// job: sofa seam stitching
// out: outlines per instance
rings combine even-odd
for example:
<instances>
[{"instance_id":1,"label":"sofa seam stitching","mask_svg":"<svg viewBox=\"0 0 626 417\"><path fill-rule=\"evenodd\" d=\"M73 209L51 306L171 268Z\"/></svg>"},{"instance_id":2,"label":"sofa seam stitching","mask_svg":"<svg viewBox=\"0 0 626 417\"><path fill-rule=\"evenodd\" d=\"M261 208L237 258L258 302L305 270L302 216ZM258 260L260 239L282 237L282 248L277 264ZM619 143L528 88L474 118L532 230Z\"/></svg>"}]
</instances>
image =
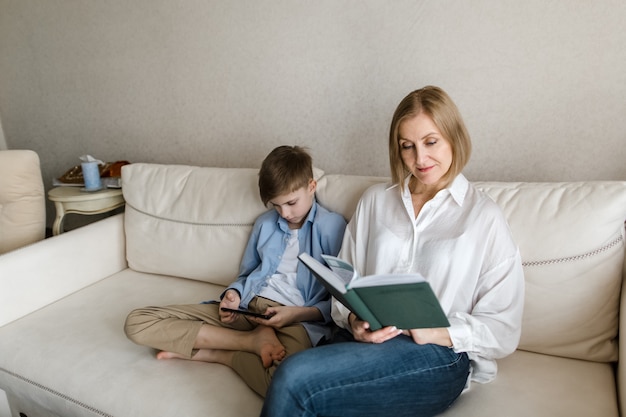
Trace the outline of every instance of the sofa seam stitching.
<instances>
[{"instance_id":1,"label":"sofa seam stitching","mask_svg":"<svg viewBox=\"0 0 626 417\"><path fill-rule=\"evenodd\" d=\"M131 208L139 213L156 219L174 223L191 225L196 226L219 227L239 227L243 226L248 227L252 227L254 223L205 223L186 221L175 219L167 218L150 213L140 210L133 206L127 203L126 206Z\"/></svg>"},{"instance_id":2,"label":"sofa seam stitching","mask_svg":"<svg viewBox=\"0 0 626 417\"><path fill-rule=\"evenodd\" d=\"M550 259L538 261L530 261L522 262L522 265L526 267L543 266L565 263L566 262L573 262L582 260L598 255L607 251L616 246L623 241L623 237L621 233L617 238L605 245L597 249L578 255L553 259Z\"/></svg>"},{"instance_id":3,"label":"sofa seam stitching","mask_svg":"<svg viewBox=\"0 0 626 417\"><path fill-rule=\"evenodd\" d=\"M8 370L0 366L0 371L5 373L26 383L43 390L60 398L66 401L68 401L74 404L98 415L105 417L113 417L112 415L104 412L94 407L90 406L67 395L59 392L42 384L36 382L30 379Z\"/></svg>"}]
</instances>

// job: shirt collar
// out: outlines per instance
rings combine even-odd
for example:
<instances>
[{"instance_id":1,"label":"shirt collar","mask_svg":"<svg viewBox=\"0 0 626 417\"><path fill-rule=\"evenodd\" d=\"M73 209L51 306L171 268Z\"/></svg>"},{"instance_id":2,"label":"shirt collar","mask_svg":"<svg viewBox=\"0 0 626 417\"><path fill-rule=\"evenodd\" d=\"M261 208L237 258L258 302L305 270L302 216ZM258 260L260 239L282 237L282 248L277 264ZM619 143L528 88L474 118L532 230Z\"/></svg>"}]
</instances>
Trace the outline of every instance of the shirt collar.
<instances>
[{"instance_id":1,"label":"shirt collar","mask_svg":"<svg viewBox=\"0 0 626 417\"><path fill-rule=\"evenodd\" d=\"M469 182L463 174L459 174L453 181L449 188L450 193L459 206L462 206L468 191L469 187Z\"/></svg>"},{"instance_id":2,"label":"shirt collar","mask_svg":"<svg viewBox=\"0 0 626 417\"><path fill-rule=\"evenodd\" d=\"M469 186L469 182L463 174L459 174L452 182L448 187L438 192L434 198L445 193L449 193L457 204L460 206L462 206L468 190ZM410 198L409 181L412 175L410 173L404 180L401 193L403 198ZM387 188L387 190L392 189L398 185L393 184Z\"/></svg>"}]
</instances>

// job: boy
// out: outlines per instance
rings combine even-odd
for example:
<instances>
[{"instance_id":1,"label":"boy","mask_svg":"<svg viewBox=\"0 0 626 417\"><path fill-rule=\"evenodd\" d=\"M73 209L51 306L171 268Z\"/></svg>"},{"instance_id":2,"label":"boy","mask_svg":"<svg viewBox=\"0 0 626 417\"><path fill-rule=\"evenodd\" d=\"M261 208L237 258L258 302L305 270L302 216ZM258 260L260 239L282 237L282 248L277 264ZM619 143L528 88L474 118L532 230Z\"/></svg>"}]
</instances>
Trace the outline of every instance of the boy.
<instances>
[{"instance_id":1,"label":"boy","mask_svg":"<svg viewBox=\"0 0 626 417\"><path fill-rule=\"evenodd\" d=\"M132 311L126 319L125 333L133 342L161 350L157 355L158 359L178 358L209 362L221 363L234 369L253 390L264 396L278 363L287 356L313 346L330 337L330 298L324 288L298 260L297 255L304 251L321 261L321 254L337 254L340 248L346 223L341 215L330 212L319 205L315 198L316 182L313 177L312 158L303 148L296 146L278 146L266 157L259 172L259 191L263 204L274 207L256 220L242 259L239 276L220 297L221 301L198 304L161 307L148 307ZM270 316L263 319L221 309L242 309Z\"/></svg>"}]
</instances>

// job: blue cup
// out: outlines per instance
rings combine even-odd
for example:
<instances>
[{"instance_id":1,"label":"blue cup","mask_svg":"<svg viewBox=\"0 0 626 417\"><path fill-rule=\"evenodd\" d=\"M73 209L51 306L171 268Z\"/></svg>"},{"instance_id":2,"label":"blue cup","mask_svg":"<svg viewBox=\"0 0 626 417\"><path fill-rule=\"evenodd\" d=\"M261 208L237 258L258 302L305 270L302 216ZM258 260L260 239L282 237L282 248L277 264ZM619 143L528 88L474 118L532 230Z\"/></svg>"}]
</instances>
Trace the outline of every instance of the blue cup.
<instances>
[{"instance_id":1,"label":"blue cup","mask_svg":"<svg viewBox=\"0 0 626 417\"><path fill-rule=\"evenodd\" d=\"M85 189L87 191L96 191L102 189L102 184L100 176L98 162L94 161L92 162L82 162L81 165L83 174Z\"/></svg>"}]
</instances>

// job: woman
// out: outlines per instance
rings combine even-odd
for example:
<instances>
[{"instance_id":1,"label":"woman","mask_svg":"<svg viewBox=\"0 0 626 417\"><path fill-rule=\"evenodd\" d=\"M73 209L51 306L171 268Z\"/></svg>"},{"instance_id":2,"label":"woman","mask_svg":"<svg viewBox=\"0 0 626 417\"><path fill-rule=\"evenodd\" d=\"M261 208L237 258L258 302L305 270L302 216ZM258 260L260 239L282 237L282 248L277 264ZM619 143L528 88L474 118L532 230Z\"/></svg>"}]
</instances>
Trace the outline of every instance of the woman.
<instances>
[{"instance_id":1,"label":"woman","mask_svg":"<svg viewBox=\"0 0 626 417\"><path fill-rule=\"evenodd\" d=\"M430 329L398 329L392 326L370 332L368 323L361 320L337 302L333 300L333 320L352 334L354 341L329 345L299 353L285 361L276 373L265 402L262 416L433 416L447 409L471 381L488 382L495 377L497 369L495 360L514 352L519 341L523 305L524 283L520 256L502 212L490 198L475 188L461 173L471 154L471 142L457 107L441 88L429 86L408 94L397 107L390 127L389 148L392 183L375 185L364 193L345 232L340 257L352 263L361 275L419 272L429 281L450 321L451 327Z\"/></svg>"}]
</instances>

